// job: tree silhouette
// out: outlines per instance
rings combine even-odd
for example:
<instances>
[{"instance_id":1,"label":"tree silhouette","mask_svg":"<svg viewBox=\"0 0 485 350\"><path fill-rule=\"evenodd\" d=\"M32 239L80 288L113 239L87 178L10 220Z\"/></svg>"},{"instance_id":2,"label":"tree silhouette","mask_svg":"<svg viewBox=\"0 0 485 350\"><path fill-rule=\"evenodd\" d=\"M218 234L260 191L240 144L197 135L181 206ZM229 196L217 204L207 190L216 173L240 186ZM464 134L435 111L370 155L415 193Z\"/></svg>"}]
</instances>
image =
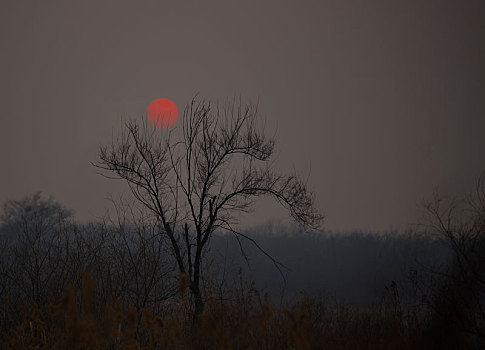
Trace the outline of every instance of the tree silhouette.
<instances>
[{"instance_id":1,"label":"tree silhouette","mask_svg":"<svg viewBox=\"0 0 485 350\"><path fill-rule=\"evenodd\" d=\"M264 196L272 197L287 209L294 220L306 228L317 228L323 219L314 206L314 196L296 175L279 175L270 161L274 153L275 140L266 136L255 106L234 101L213 108L210 102L194 99L184 109L180 139L174 139L177 129L170 132L157 132L145 123L140 125L133 121L125 123L120 135L109 145L100 148L95 166L104 170L103 175L109 178L124 179L136 199L155 216L161 233L169 239L172 253L182 276L189 277L189 286L194 302L194 323L203 311L204 303L200 287L203 253L215 230L230 232L240 242L241 238L257 242L235 229L240 213L249 212L255 199Z\"/></svg>"},{"instance_id":2,"label":"tree silhouette","mask_svg":"<svg viewBox=\"0 0 485 350\"><path fill-rule=\"evenodd\" d=\"M9 200L4 203L0 215L0 224L2 232L8 239L8 246L4 248L2 262L7 267L2 269L2 278L10 290L15 290L17 295L26 298L30 298L38 304L45 302L50 289L58 293L62 291L64 281L69 269L69 257L66 248L69 241L69 233L72 229L72 212L51 197L44 199L39 192L18 200Z\"/></svg>"},{"instance_id":3,"label":"tree silhouette","mask_svg":"<svg viewBox=\"0 0 485 350\"><path fill-rule=\"evenodd\" d=\"M448 338L443 338L443 342L450 342L450 335L454 331L473 335L480 344L485 344L485 206L485 178L482 174L477 181L474 192L462 199L441 197L437 192L433 199L425 203L426 216L425 221L425 228L448 246L452 254L449 266L444 272L440 272L443 280L435 290L434 311L432 326L442 333L446 326Z\"/></svg>"}]
</instances>

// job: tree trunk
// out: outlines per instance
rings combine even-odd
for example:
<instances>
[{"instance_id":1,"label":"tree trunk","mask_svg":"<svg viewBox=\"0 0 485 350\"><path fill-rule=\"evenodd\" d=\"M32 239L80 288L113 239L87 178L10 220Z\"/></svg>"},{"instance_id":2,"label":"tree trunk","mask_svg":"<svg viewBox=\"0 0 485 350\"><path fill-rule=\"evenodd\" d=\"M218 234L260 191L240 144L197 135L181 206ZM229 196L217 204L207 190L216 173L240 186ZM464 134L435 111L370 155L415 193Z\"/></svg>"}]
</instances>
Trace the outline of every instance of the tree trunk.
<instances>
[{"instance_id":1,"label":"tree trunk","mask_svg":"<svg viewBox=\"0 0 485 350\"><path fill-rule=\"evenodd\" d=\"M204 309L204 304L200 290L198 283L193 282L191 286L191 290L194 302L194 306L193 323L194 326L197 326L199 322L199 318L202 313L203 313Z\"/></svg>"}]
</instances>

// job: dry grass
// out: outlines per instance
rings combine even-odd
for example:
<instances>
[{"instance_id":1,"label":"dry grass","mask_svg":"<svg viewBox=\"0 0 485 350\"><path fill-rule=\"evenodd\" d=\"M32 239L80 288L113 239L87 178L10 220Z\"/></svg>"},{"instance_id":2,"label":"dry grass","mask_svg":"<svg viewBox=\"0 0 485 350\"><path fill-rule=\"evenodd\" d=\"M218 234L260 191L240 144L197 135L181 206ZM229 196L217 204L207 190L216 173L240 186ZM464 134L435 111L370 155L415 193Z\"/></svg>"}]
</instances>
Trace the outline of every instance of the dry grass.
<instances>
[{"instance_id":1,"label":"dry grass","mask_svg":"<svg viewBox=\"0 0 485 350\"><path fill-rule=\"evenodd\" d=\"M162 314L149 309L137 310L129 305L122 305L115 300L102 304L96 297L94 280L84 273L81 291L71 286L66 288L61 298L45 306L39 306L32 302L24 308L22 320L14 323L8 314L9 306L6 299L2 307L2 335L0 344L2 349L226 349L242 350L257 349L299 349L415 349L428 348L422 337L424 326L417 323L416 317L395 312L392 307L376 307L364 310L337 305L328 306L323 302L304 297L290 308L278 308L256 297L252 290L243 291L230 299L209 298L198 328L193 330L190 316L191 308L185 281L182 275L180 286L181 296Z\"/></svg>"}]
</instances>

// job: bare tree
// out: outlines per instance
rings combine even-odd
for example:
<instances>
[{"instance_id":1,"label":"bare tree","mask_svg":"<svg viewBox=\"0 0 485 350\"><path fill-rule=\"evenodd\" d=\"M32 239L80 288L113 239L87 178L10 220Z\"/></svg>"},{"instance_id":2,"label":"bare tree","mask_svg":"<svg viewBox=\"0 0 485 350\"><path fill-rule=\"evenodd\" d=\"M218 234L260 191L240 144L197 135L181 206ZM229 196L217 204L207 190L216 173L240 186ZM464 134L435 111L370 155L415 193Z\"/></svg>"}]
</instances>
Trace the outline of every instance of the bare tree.
<instances>
[{"instance_id":1,"label":"bare tree","mask_svg":"<svg viewBox=\"0 0 485 350\"><path fill-rule=\"evenodd\" d=\"M190 289L194 302L194 322L203 311L204 303L200 288L203 253L213 233L217 230L226 231L234 235L237 240L246 239L256 242L236 229L240 213L250 212L254 200L262 196L270 196L283 205L297 222L307 228L317 228L323 219L314 206L314 197L305 184L295 175L284 176L276 173L270 161L274 153L275 140L265 135L256 107L235 101L213 108L210 103L194 99L185 109L183 115L181 135L178 140L173 140L177 130L166 133L158 133L146 124L139 125L135 122L127 122L119 136L111 145L100 148L95 166L104 170L103 174L109 178L125 179L136 199L148 209L156 219L161 233L169 239L172 253L181 274L186 274L190 280Z\"/></svg>"},{"instance_id":2,"label":"bare tree","mask_svg":"<svg viewBox=\"0 0 485 350\"><path fill-rule=\"evenodd\" d=\"M16 291L16 297L31 298L39 304L43 303L51 291L55 295L60 295L69 269L69 258L68 254L69 240L69 232L73 230L71 219L72 213L52 198L43 199L40 192L18 200L9 200L4 203L0 218L3 234L8 236L10 242L4 252L3 263L9 263L9 268L4 270L4 278L8 279L13 291Z\"/></svg>"},{"instance_id":3,"label":"bare tree","mask_svg":"<svg viewBox=\"0 0 485 350\"><path fill-rule=\"evenodd\" d=\"M442 282L439 285L435 292L433 307L435 311L434 321L443 333L443 323L445 319L449 327L464 334L472 334L481 345L485 344L485 179L482 175L477 181L475 191L470 195L462 199L448 199L436 194L432 200L425 203L426 215L426 230L435 234L437 238L447 245L452 253L450 264L446 270L440 272Z\"/></svg>"}]
</instances>

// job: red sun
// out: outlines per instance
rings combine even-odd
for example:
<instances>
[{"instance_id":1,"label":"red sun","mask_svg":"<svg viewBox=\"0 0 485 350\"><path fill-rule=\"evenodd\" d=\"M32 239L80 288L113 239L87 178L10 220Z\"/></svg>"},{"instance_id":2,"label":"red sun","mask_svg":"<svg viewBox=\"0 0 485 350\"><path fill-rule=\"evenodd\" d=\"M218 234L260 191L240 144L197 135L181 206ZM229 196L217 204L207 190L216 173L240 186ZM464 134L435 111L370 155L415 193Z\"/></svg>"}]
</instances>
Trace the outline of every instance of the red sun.
<instances>
[{"instance_id":1,"label":"red sun","mask_svg":"<svg viewBox=\"0 0 485 350\"><path fill-rule=\"evenodd\" d=\"M174 102L168 99L164 98L160 98L152 101L149 105L147 109L147 119L155 128L160 129L165 129L169 128L173 126L177 120L178 116L178 110Z\"/></svg>"}]
</instances>

